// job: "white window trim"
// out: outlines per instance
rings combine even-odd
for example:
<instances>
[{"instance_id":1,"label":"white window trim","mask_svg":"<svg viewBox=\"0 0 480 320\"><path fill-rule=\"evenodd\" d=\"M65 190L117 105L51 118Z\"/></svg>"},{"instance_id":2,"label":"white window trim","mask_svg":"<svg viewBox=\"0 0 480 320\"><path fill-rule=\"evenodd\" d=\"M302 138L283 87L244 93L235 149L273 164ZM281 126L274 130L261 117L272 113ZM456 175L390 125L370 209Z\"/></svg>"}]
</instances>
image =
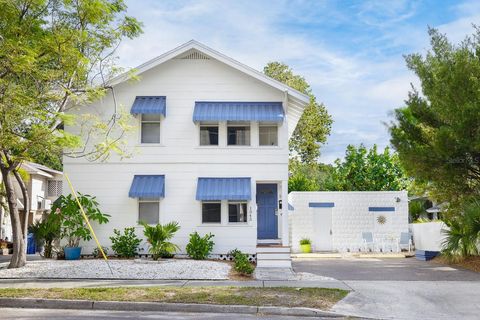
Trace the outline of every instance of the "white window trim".
<instances>
[{"instance_id":1,"label":"white window trim","mask_svg":"<svg viewBox=\"0 0 480 320\"><path fill-rule=\"evenodd\" d=\"M160 120L158 121L142 121L143 114L139 114L137 117L138 129L139 127L138 134L138 145L142 146L143 147L153 146L155 147L164 146L163 141L163 130L164 124L163 126L164 119L163 115L160 115ZM158 123L160 124L160 128L159 132L160 136L159 139L159 143L143 143L142 140L142 124L143 122L148 123Z\"/></svg>"},{"instance_id":2,"label":"white window trim","mask_svg":"<svg viewBox=\"0 0 480 320\"><path fill-rule=\"evenodd\" d=\"M140 204L143 203L158 203L158 209L159 207L158 214L158 223L160 223L160 213L161 209L160 207L161 199L144 199L138 198L137 201L137 225L141 225L139 224L140 218ZM155 224L148 224L151 225L157 225Z\"/></svg>"}]
</instances>

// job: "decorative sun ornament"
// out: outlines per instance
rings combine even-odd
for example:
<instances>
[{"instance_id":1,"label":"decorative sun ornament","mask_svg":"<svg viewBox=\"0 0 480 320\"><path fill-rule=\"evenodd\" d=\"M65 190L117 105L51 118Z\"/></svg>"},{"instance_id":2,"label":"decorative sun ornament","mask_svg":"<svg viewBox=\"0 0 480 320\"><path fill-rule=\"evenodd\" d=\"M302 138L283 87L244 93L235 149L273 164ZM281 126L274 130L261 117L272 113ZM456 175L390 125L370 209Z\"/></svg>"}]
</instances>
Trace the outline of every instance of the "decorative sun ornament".
<instances>
[{"instance_id":1,"label":"decorative sun ornament","mask_svg":"<svg viewBox=\"0 0 480 320\"><path fill-rule=\"evenodd\" d=\"M377 220L378 223L382 225L386 223L387 220L385 216L381 215L379 216L378 216L376 220Z\"/></svg>"}]
</instances>

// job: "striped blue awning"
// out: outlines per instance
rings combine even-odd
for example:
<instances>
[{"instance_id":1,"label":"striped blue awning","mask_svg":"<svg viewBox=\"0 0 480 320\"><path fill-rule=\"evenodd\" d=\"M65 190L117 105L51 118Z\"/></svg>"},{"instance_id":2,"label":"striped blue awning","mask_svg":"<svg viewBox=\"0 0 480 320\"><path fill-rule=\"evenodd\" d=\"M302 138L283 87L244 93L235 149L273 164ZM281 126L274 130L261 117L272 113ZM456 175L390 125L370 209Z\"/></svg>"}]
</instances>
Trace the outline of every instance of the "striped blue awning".
<instances>
[{"instance_id":1,"label":"striped blue awning","mask_svg":"<svg viewBox=\"0 0 480 320\"><path fill-rule=\"evenodd\" d=\"M251 178L198 178L196 200L205 201L228 200L251 200Z\"/></svg>"},{"instance_id":2,"label":"striped blue awning","mask_svg":"<svg viewBox=\"0 0 480 320\"><path fill-rule=\"evenodd\" d=\"M137 96L132 106L131 110L131 114L135 115L140 114L160 114L166 116L166 96Z\"/></svg>"},{"instance_id":3,"label":"striped blue awning","mask_svg":"<svg viewBox=\"0 0 480 320\"><path fill-rule=\"evenodd\" d=\"M196 101L193 116L193 122L210 121L247 121L270 122L283 122L284 118L284 112L281 102L200 102Z\"/></svg>"},{"instance_id":4,"label":"striped blue awning","mask_svg":"<svg viewBox=\"0 0 480 320\"><path fill-rule=\"evenodd\" d=\"M129 197L134 198L164 198L165 194L165 175L135 175L129 192Z\"/></svg>"}]
</instances>

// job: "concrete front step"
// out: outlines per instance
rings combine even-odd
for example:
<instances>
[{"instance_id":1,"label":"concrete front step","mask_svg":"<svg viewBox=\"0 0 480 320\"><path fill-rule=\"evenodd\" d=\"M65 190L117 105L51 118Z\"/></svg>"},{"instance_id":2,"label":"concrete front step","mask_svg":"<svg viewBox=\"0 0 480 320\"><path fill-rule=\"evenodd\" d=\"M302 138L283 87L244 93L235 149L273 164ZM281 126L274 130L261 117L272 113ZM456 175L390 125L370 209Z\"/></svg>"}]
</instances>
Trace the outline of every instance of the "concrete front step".
<instances>
[{"instance_id":1,"label":"concrete front step","mask_svg":"<svg viewBox=\"0 0 480 320\"><path fill-rule=\"evenodd\" d=\"M291 260L258 260L257 258L257 268L290 268L292 267L291 262Z\"/></svg>"},{"instance_id":2,"label":"concrete front step","mask_svg":"<svg viewBox=\"0 0 480 320\"><path fill-rule=\"evenodd\" d=\"M290 255L290 247L286 246L262 246L258 245L256 249L257 254L260 253L289 253Z\"/></svg>"},{"instance_id":3,"label":"concrete front step","mask_svg":"<svg viewBox=\"0 0 480 320\"><path fill-rule=\"evenodd\" d=\"M291 258L290 253L282 252L279 253L275 252L270 252L266 253L257 253L257 260L277 260L281 259L286 260L291 260Z\"/></svg>"}]
</instances>

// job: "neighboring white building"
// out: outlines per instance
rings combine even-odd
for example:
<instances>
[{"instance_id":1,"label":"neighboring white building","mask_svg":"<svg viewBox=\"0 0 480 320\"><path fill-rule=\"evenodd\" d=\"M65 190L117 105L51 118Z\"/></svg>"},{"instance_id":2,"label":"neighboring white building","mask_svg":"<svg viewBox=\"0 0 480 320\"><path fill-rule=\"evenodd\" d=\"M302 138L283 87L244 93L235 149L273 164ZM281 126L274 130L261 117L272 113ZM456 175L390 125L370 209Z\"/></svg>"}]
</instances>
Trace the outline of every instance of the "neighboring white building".
<instances>
[{"instance_id":1,"label":"neighboring white building","mask_svg":"<svg viewBox=\"0 0 480 320\"><path fill-rule=\"evenodd\" d=\"M173 240L184 254L190 233L197 231L201 234L211 233L215 235L214 254L224 254L235 248L250 254L257 253L257 242L289 244L287 200L288 194L288 141L305 107L309 102L309 97L234 60L195 41L191 41L140 66L135 71L141 80L135 82L129 81L126 74L111 80L117 103L129 109L134 116L131 124L138 128L136 133L128 137L128 144L134 148L134 156L127 159L111 158L105 163L92 163L82 159L64 158L64 170L69 176L76 190L96 196L103 212L111 214L110 223L94 227L102 245L110 246L110 238L114 228L137 227L139 219L151 223L177 221L182 227ZM111 93L85 109L108 119L112 117L114 106ZM94 242L84 244L83 252L88 254L94 247ZM137 235L143 236L142 229L138 228Z\"/></svg>"},{"instance_id":2,"label":"neighboring white building","mask_svg":"<svg viewBox=\"0 0 480 320\"><path fill-rule=\"evenodd\" d=\"M300 250L299 240L303 238L309 238L312 242L312 251L349 251L353 252L364 249L362 233L371 233L375 242L376 250L395 250L397 242L402 232L408 232L408 199L406 191L386 191L358 192L293 192L289 194L289 214L292 250L296 252Z\"/></svg>"},{"instance_id":3,"label":"neighboring white building","mask_svg":"<svg viewBox=\"0 0 480 320\"><path fill-rule=\"evenodd\" d=\"M29 218L29 224L31 224L35 221L41 219L43 214L51 208L51 204L62 194L62 185L63 173L40 164L29 162L24 162L20 167L28 174L29 180L26 181L27 189L31 203ZM0 206L0 214L3 215L0 238L3 239L7 238L11 240L12 238L12 231L10 219ZM14 190L18 200L17 206L19 210L22 222L22 226L25 218L25 209L23 203L23 196L20 187L15 179L11 178L14 184Z\"/></svg>"}]
</instances>

